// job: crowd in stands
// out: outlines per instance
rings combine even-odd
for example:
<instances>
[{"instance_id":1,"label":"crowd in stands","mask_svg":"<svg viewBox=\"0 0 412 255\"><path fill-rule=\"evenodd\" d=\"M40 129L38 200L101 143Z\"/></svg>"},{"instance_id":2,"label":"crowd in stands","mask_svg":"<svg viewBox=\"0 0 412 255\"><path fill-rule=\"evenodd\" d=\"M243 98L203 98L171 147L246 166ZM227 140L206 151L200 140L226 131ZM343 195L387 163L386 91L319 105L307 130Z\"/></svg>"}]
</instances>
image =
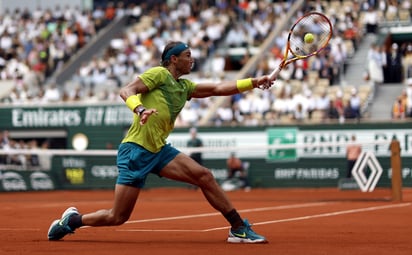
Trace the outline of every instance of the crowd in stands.
<instances>
[{"instance_id":1,"label":"crowd in stands","mask_svg":"<svg viewBox=\"0 0 412 255\"><path fill-rule=\"evenodd\" d=\"M348 58L353 54L363 35L362 25L359 19L360 7L354 4L339 7L334 9L324 5L325 2L313 1L301 10L290 20L294 20L308 10L317 11L328 14L335 28L334 35L328 48L315 57L298 61L288 66L280 73L280 77L276 82L275 87L268 91L255 91L234 96L224 104L218 108L213 119L213 125L237 125L241 123L245 125L268 125L289 122L326 121L334 119L342 121L346 119L355 119L359 120L361 111L361 102L356 88L351 86L344 89L332 85L338 84ZM253 75L267 74L278 66L283 56L288 30L284 30L276 40L271 52L266 56ZM195 114L191 111L191 118L182 120L183 124L196 120ZM200 106L195 102L194 107Z\"/></svg>"},{"instance_id":2,"label":"crowd in stands","mask_svg":"<svg viewBox=\"0 0 412 255\"><path fill-rule=\"evenodd\" d=\"M45 93L45 87L46 79L63 66L78 50L86 45L92 38L96 36L97 32L113 20L118 13L112 11L113 6L109 6L105 9L98 7L93 10L81 10L77 8L66 7L62 8L58 3L53 9L43 9L39 6L35 11L31 12L26 8L11 10L6 9L0 16L0 80L13 80L15 84L12 93L1 100L5 102L21 103L27 100L42 98Z\"/></svg>"},{"instance_id":3,"label":"crowd in stands","mask_svg":"<svg viewBox=\"0 0 412 255\"><path fill-rule=\"evenodd\" d=\"M395 43L391 45L393 49L386 49L380 45L374 45L373 49L377 51L378 56L384 57L380 65L381 77L370 82L372 77L364 84L351 84L344 86L340 86L340 78L345 69L346 62L356 51L363 38L367 36L377 37L379 25L388 21L388 13L393 12L400 22L406 22L408 18L403 13L411 11L410 0L400 1L312 1L308 8L327 14L331 19L335 29L333 38L328 49L318 56L304 61L297 62L281 72L281 79L271 91L257 92L234 96L231 101L218 109L213 120L215 125L237 125L241 123L245 125L268 125L281 123L318 122L337 121L341 123L349 120L359 121L371 101L375 86L384 82L393 83L401 83L405 78L403 74L407 74L410 65L408 61L407 42L399 46ZM256 73L264 74L268 73L276 67L281 59L288 31L283 31L284 36L277 39L275 46L267 59L267 63L262 63ZM369 54L369 58L374 58L376 54ZM364 62L367 65L369 59Z\"/></svg>"},{"instance_id":4,"label":"crowd in stands","mask_svg":"<svg viewBox=\"0 0 412 255\"><path fill-rule=\"evenodd\" d=\"M406 80L405 84L405 88L402 90L401 95L398 96L392 106L391 111L391 116L393 120L401 120L407 118L412 118L412 77L410 77Z\"/></svg>"},{"instance_id":5,"label":"crowd in stands","mask_svg":"<svg viewBox=\"0 0 412 255\"><path fill-rule=\"evenodd\" d=\"M90 103L103 101L120 102L117 89L149 67L159 64L160 55L166 42L172 40L188 41L196 62L191 78L197 81L226 79L231 70L238 71L251 57L253 48L259 47L271 31L284 17L293 1L253 1L216 1L215 5L208 3L213 1L179 1L175 6L164 3L151 8L144 4L125 6L119 2L115 7L111 2L105 9L99 7L92 11L82 11L70 9L40 10L32 14L22 11L2 15L1 27L4 31L0 39L1 53L11 48L16 49L12 54L0 54L0 63L7 62L8 70L3 66L2 77L16 79L16 86L6 101L13 103L36 102L82 101ZM334 34L329 47L316 57L295 62L283 70L273 89L265 91L256 90L230 97L218 108L208 124L215 125L267 125L285 122L335 121L360 120L371 89L352 85L343 87L339 85L347 62L355 53L364 36L376 33L380 23L386 16L381 13L395 12L399 16L401 10L410 10L409 1L324 1L308 1L292 20L310 10L322 12L329 16L334 26ZM79 67L77 74L65 84L52 84L42 87L45 77L60 67L78 49L95 36L97 31L117 16L130 15L135 19L121 36L113 39L107 49ZM177 126L196 126L215 102L214 98L189 100L176 123ZM271 50L251 75L267 74L277 66L282 59L288 30L284 30L276 40ZM241 48L246 50L235 64L218 48L229 49ZM39 89L37 93L30 93L25 85L34 82ZM17 75L13 66L24 66L18 69L32 74ZM8 46L15 40L21 47L7 46L7 37L11 30ZM18 31L15 24L25 24L23 31Z\"/></svg>"}]
</instances>

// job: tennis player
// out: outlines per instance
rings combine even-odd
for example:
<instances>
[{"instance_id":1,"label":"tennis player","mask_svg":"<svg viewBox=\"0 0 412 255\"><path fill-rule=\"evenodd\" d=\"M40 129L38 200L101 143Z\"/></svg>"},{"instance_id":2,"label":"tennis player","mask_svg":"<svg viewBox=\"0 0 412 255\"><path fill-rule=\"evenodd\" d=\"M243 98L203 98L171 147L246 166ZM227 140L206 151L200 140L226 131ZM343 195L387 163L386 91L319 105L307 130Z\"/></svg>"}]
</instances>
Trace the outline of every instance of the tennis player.
<instances>
[{"instance_id":1,"label":"tennis player","mask_svg":"<svg viewBox=\"0 0 412 255\"><path fill-rule=\"evenodd\" d=\"M166 139L174 127L174 122L187 101L193 98L201 98L213 96L227 96L254 89L258 87L266 89L273 85L268 76L215 83L207 83L197 84L189 80L179 77L190 73L194 62L190 48L183 42L170 42L165 47L161 57L162 61L160 66L150 68L120 90L120 95L130 109L135 113L133 123L118 149L117 164L119 173L116 184L113 208L108 210L105 209L83 215L74 207L68 208L59 219L52 222L48 232L48 240L59 240L68 234L74 233L76 229L82 226L110 226L121 225L129 219L141 190L145 184L146 178L149 173L157 174L158 176L198 186L211 206L221 213L231 225L227 241L233 243L260 243L268 241L264 237L255 233L246 219L243 220L215 179L210 170L200 165L192 159L167 143Z\"/></svg>"}]
</instances>

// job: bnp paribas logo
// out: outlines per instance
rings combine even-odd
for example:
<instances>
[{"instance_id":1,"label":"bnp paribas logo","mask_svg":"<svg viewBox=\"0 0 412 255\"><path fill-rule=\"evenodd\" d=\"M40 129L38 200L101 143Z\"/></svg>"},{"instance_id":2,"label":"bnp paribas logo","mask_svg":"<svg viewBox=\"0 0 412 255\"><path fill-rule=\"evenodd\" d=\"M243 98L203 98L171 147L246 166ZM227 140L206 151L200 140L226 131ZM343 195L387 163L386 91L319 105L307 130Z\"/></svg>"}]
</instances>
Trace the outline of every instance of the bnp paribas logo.
<instances>
[{"instance_id":1,"label":"bnp paribas logo","mask_svg":"<svg viewBox=\"0 0 412 255\"><path fill-rule=\"evenodd\" d=\"M295 145L297 140L297 136L298 130L297 128L277 128L273 129L267 129L268 140L269 150L268 148L267 159L270 160L282 160L293 161L297 160L297 149Z\"/></svg>"}]
</instances>

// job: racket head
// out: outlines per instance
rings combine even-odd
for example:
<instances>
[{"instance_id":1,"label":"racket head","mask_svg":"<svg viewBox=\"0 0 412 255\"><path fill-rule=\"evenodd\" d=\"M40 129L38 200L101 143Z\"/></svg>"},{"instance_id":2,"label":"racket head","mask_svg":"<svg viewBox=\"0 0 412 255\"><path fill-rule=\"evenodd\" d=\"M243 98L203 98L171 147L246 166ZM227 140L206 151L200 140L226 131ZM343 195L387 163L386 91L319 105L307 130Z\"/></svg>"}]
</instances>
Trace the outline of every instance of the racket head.
<instances>
[{"instance_id":1,"label":"racket head","mask_svg":"<svg viewBox=\"0 0 412 255\"><path fill-rule=\"evenodd\" d=\"M316 55L320 52L327 47L329 42L332 37L333 33L332 25L330 21L324 14L317 12L309 12L298 19L291 28L288 37L288 48L293 55L294 55L296 59L300 59L307 58L311 56ZM304 41L304 36L310 32L314 37L313 42L308 43Z\"/></svg>"}]
</instances>

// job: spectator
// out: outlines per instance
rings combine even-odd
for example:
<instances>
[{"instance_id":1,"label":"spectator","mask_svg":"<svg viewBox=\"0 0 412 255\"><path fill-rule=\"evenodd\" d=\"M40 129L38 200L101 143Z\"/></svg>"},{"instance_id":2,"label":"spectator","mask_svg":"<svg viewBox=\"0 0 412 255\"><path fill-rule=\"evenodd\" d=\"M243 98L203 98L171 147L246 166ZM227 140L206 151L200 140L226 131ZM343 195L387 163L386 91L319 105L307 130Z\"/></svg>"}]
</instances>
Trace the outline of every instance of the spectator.
<instances>
[{"instance_id":1,"label":"spectator","mask_svg":"<svg viewBox=\"0 0 412 255\"><path fill-rule=\"evenodd\" d=\"M234 152L232 152L226 162L227 166L228 173L227 180L229 180L237 176L243 182L243 186L241 187L246 190L250 190L250 186L248 178L248 174L244 166L244 163L237 157L236 156Z\"/></svg>"},{"instance_id":2,"label":"spectator","mask_svg":"<svg viewBox=\"0 0 412 255\"><path fill-rule=\"evenodd\" d=\"M304 91L304 95L305 97L300 101L302 101L302 105L304 110L307 114L308 119L312 119L312 114L316 109L316 99L313 95L312 91L308 89L305 89Z\"/></svg>"},{"instance_id":3,"label":"spectator","mask_svg":"<svg viewBox=\"0 0 412 255\"><path fill-rule=\"evenodd\" d=\"M275 114L277 118L281 118L280 117L288 114L288 108L289 101L287 97L287 94L284 88L281 88L281 90L278 96L273 102L271 108L272 110Z\"/></svg>"},{"instance_id":4,"label":"spectator","mask_svg":"<svg viewBox=\"0 0 412 255\"><path fill-rule=\"evenodd\" d=\"M393 43L389 51L386 55L386 62L387 64L385 70L385 79L386 77L385 82L388 83L398 83L402 82L403 78L402 71L403 71L402 64L402 56L397 43Z\"/></svg>"},{"instance_id":5,"label":"spectator","mask_svg":"<svg viewBox=\"0 0 412 255\"><path fill-rule=\"evenodd\" d=\"M322 112L322 120L325 120L327 116L327 112L330 104L330 98L329 98L326 90L322 92L321 96L317 98L316 103L316 109L321 112Z\"/></svg>"},{"instance_id":6,"label":"spectator","mask_svg":"<svg viewBox=\"0 0 412 255\"><path fill-rule=\"evenodd\" d=\"M307 74L308 62L307 60L298 60L293 63L294 67L293 73L292 75L293 79L299 80L302 81Z\"/></svg>"},{"instance_id":7,"label":"spectator","mask_svg":"<svg viewBox=\"0 0 412 255\"><path fill-rule=\"evenodd\" d=\"M191 102L187 102L189 103L186 103L184 108L183 108L181 113L183 113L179 117L182 126L190 126L197 125L197 123L199 120L199 115L195 108L193 107L192 106Z\"/></svg>"},{"instance_id":8,"label":"spectator","mask_svg":"<svg viewBox=\"0 0 412 255\"><path fill-rule=\"evenodd\" d=\"M334 119L339 119L340 116L338 111L336 107L336 105L333 100L330 100L329 103L329 107L327 112L327 116L328 118L333 120Z\"/></svg>"},{"instance_id":9,"label":"spectator","mask_svg":"<svg viewBox=\"0 0 412 255\"><path fill-rule=\"evenodd\" d=\"M234 118L233 111L231 107L227 105L219 106L216 112L216 116L214 122L216 126L226 125L230 125L233 122Z\"/></svg>"},{"instance_id":10,"label":"spectator","mask_svg":"<svg viewBox=\"0 0 412 255\"><path fill-rule=\"evenodd\" d=\"M333 58L331 57L327 57L329 58L326 58L322 65L320 70L319 71L319 78L323 79L327 79L329 80L329 84L333 84L334 80L335 80L334 67Z\"/></svg>"},{"instance_id":11,"label":"spectator","mask_svg":"<svg viewBox=\"0 0 412 255\"><path fill-rule=\"evenodd\" d=\"M28 162L30 166L34 167L38 167L40 166L39 155L35 153L32 153L28 155ZM28 145L29 149L35 151L39 149L37 140L33 139L32 140L28 142L30 143Z\"/></svg>"},{"instance_id":12,"label":"spectator","mask_svg":"<svg viewBox=\"0 0 412 255\"><path fill-rule=\"evenodd\" d=\"M239 107L240 114L244 116L250 116L252 113L252 94L247 93L243 93L239 101L237 102Z\"/></svg>"},{"instance_id":13,"label":"spectator","mask_svg":"<svg viewBox=\"0 0 412 255\"><path fill-rule=\"evenodd\" d=\"M358 94L358 92L356 88L353 88L351 91L350 104L350 106L352 110L354 116L353 117L359 120L361 117L361 100Z\"/></svg>"},{"instance_id":14,"label":"spectator","mask_svg":"<svg viewBox=\"0 0 412 255\"><path fill-rule=\"evenodd\" d=\"M45 91L45 93L43 97L43 101L46 102L58 102L61 100L61 96L60 91L56 84L54 83L53 83L49 85L49 86Z\"/></svg>"},{"instance_id":15,"label":"spectator","mask_svg":"<svg viewBox=\"0 0 412 255\"><path fill-rule=\"evenodd\" d=\"M338 90L336 93L336 97L334 101L334 107L336 110L338 114L338 118L344 118L344 113L343 98L343 94L341 90Z\"/></svg>"},{"instance_id":16,"label":"spectator","mask_svg":"<svg viewBox=\"0 0 412 255\"><path fill-rule=\"evenodd\" d=\"M354 114L352 106L351 108L350 100L348 99L346 100L344 100L344 105L343 103L344 109L344 117L345 121L347 119L353 119L355 118L355 114Z\"/></svg>"},{"instance_id":17,"label":"spectator","mask_svg":"<svg viewBox=\"0 0 412 255\"><path fill-rule=\"evenodd\" d=\"M225 59L223 55L219 53L216 53L213 57L211 63L211 70L214 77L212 78L219 78L224 76L225 68Z\"/></svg>"},{"instance_id":18,"label":"spectator","mask_svg":"<svg viewBox=\"0 0 412 255\"><path fill-rule=\"evenodd\" d=\"M405 53L402 59L404 78L405 79L412 78L412 43L408 43L406 47Z\"/></svg>"},{"instance_id":19,"label":"spectator","mask_svg":"<svg viewBox=\"0 0 412 255\"><path fill-rule=\"evenodd\" d=\"M0 142L1 148L5 149L9 149L10 147L10 141L9 132L8 130L4 130L2 133Z\"/></svg>"},{"instance_id":20,"label":"spectator","mask_svg":"<svg viewBox=\"0 0 412 255\"><path fill-rule=\"evenodd\" d=\"M52 158L51 154L44 153L40 153L38 156L39 162L41 169L46 170L50 170L51 168L51 162ZM41 144L41 145L40 149L44 151L44 150L48 150L50 147L50 141L46 139Z\"/></svg>"},{"instance_id":21,"label":"spectator","mask_svg":"<svg viewBox=\"0 0 412 255\"><path fill-rule=\"evenodd\" d=\"M193 127L190 130L190 134L191 138L187 141L187 147L192 148L198 148L203 147L203 143L201 139L198 137L197 128ZM203 165L202 153L198 151L196 152L194 152L190 153L190 157L194 160L201 165Z\"/></svg>"},{"instance_id":22,"label":"spectator","mask_svg":"<svg viewBox=\"0 0 412 255\"><path fill-rule=\"evenodd\" d=\"M7 162L8 164L22 166L23 168L26 167L27 161L26 156L22 154L18 154L13 152L14 151L17 149L25 149L25 147L23 143L21 141L20 143L15 140L11 139L10 140L9 145L10 145L8 150L11 152L8 156Z\"/></svg>"},{"instance_id":23,"label":"spectator","mask_svg":"<svg viewBox=\"0 0 412 255\"><path fill-rule=\"evenodd\" d=\"M239 23L230 28L230 29L226 37L226 45L229 47L246 47L248 43L247 41L247 37L246 33L244 29L240 23Z\"/></svg>"},{"instance_id":24,"label":"spectator","mask_svg":"<svg viewBox=\"0 0 412 255\"><path fill-rule=\"evenodd\" d=\"M268 96L264 93L258 93L260 94L255 94L252 100L251 105L251 109L252 115L254 119L263 120L265 119L266 115L270 110L270 106L271 104L269 96Z\"/></svg>"},{"instance_id":25,"label":"spectator","mask_svg":"<svg viewBox=\"0 0 412 255\"><path fill-rule=\"evenodd\" d=\"M5 144L8 144L7 137L6 140L4 136L5 132L4 134L5 131L1 132L0 133L0 150L4 150L7 149L7 145ZM7 156L3 154L0 154L0 165L2 164L6 164L7 162Z\"/></svg>"},{"instance_id":26,"label":"spectator","mask_svg":"<svg viewBox=\"0 0 412 255\"><path fill-rule=\"evenodd\" d=\"M370 48L368 52L367 60L369 79L376 84L382 84L384 81L384 72L383 74L384 68L385 58L383 54L381 53L378 45L374 43L373 43Z\"/></svg>"},{"instance_id":27,"label":"spectator","mask_svg":"<svg viewBox=\"0 0 412 255\"><path fill-rule=\"evenodd\" d=\"M346 150L347 166L347 170L346 177L348 178L352 178L352 171L354 166L362 151L362 148L360 144L356 143L356 136L354 135L352 135L350 144L347 146Z\"/></svg>"},{"instance_id":28,"label":"spectator","mask_svg":"<svg viewBox=\"0 0 412 255\"><path fill-rule=\"evenodd\" d=\"M406 80L406 84L407 86L405 90L406 91L407 99L407 116L410 118L412 118L412 77Z\"/></svg>"},{"instance_id":29,"label":"spectator","mask_svg":"<svg viewBox=\"0 0 412 255\"><path fill-rule=\"evenodd\" d=\"M392 107L392 119L404 119L406 115L406 106L401 96L398 96L394 103Z\"/></svg>"},{"instance_id":30,"label":"spectator","mask_svg":"<svg viewBox=\"0 0 412 255\"><path fill-rule=\"evenodd\" d=\"M373 34L373 35L377 34L380 20L378 13L373 6L366 6L367 10L364 14L364 18L363 19L364 25L368 34Z\"/></svg>"},{"instance_id":31,"label":"spectator","mask_svg":"<svg viewBox=\"0 0 412 255\"><path fill-rule=\"evenodd\" d=\"M292 111L291 115L292 119L298 122L304 122L307 118L307 114L304 110L302 104L303 103L297 103L294 110Z\"/></svg>"}]
</instances>

